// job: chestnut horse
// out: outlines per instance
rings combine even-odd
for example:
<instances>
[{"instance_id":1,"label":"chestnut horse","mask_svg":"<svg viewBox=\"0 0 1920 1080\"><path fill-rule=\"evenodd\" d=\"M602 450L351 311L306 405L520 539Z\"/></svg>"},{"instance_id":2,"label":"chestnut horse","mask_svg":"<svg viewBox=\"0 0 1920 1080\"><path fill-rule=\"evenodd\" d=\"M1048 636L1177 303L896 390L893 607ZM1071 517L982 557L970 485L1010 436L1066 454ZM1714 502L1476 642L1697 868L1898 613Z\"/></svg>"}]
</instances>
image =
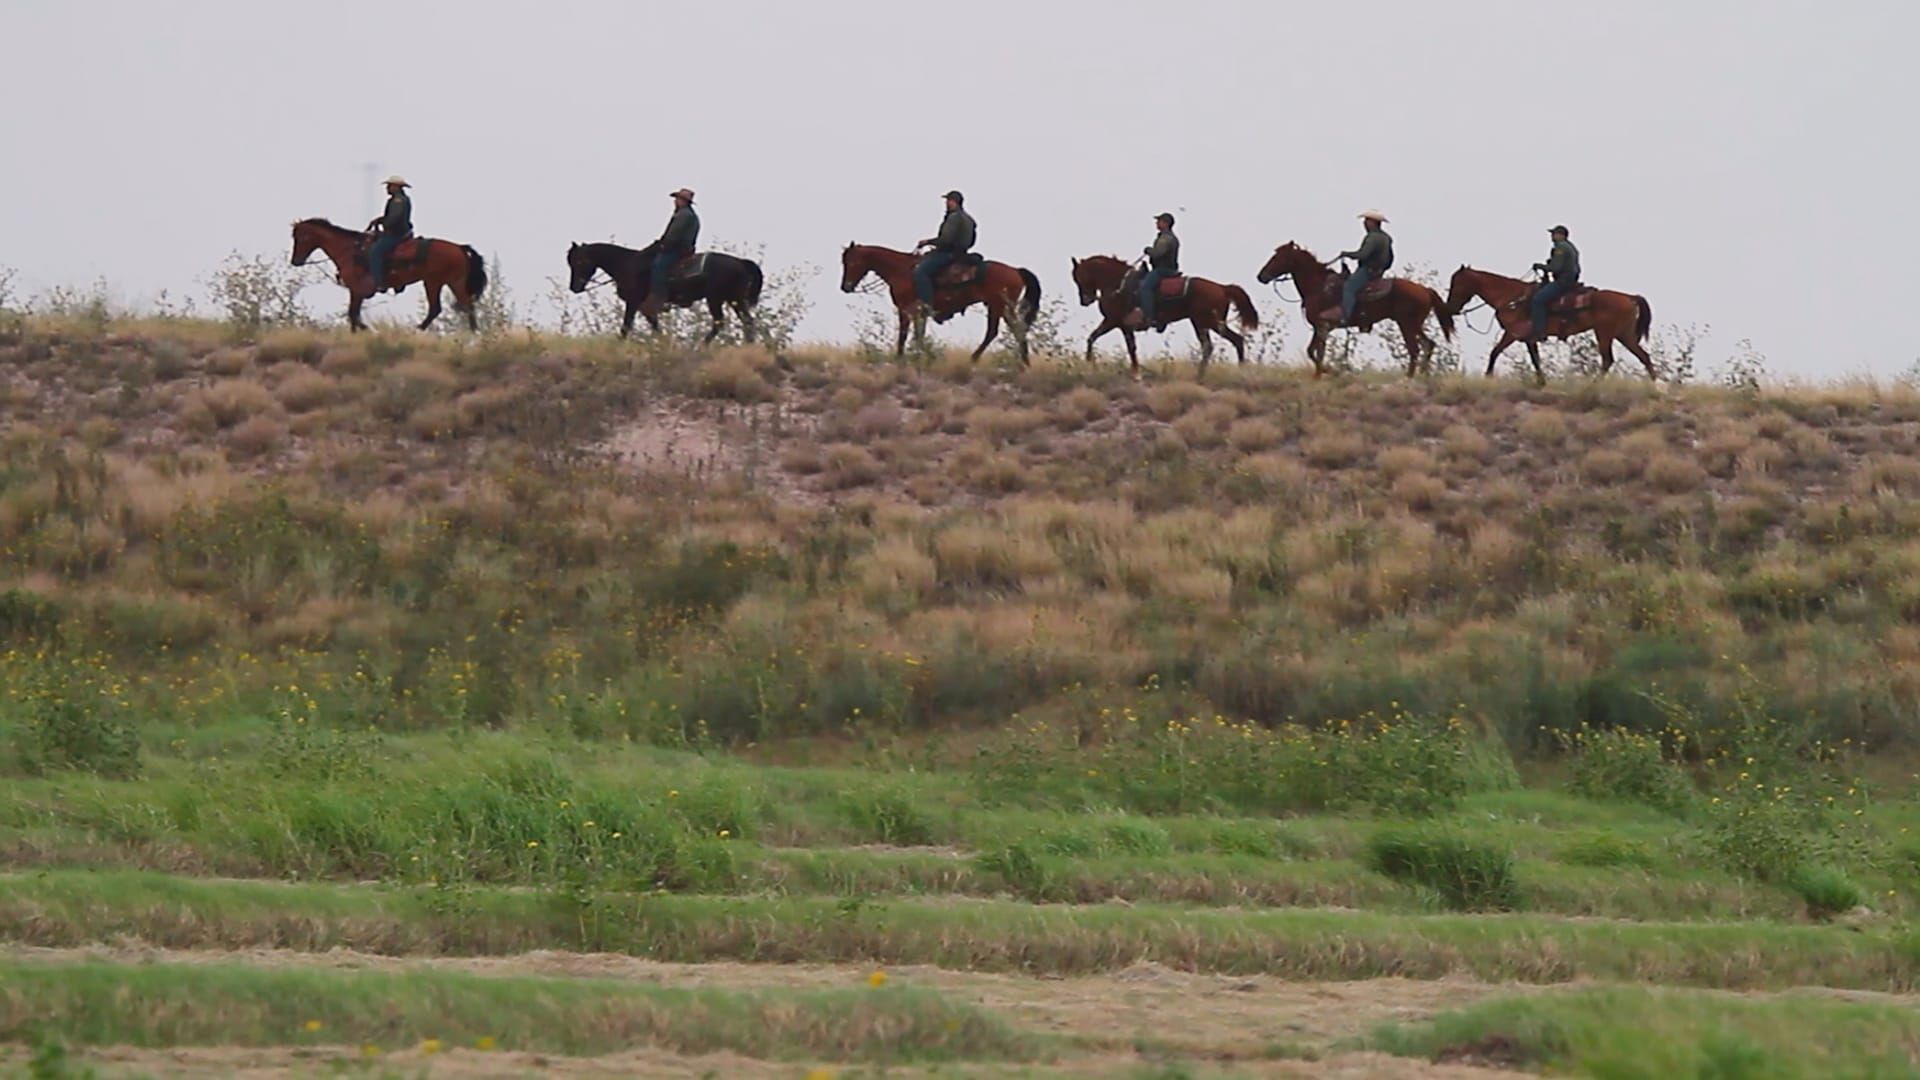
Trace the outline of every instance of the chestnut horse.
<instances>
[{"instance_id":1,"label":"chestnut horse","mask_svg":"<svg viewBox=\"0 0 1920 1080\"><path fill-rule=\"evenodd\" d=\"M1547 334L1564 339L1589 331L1595 334L1602 363L1602 375L1610 371L1615 362L1613 346L1617 340L1642 362L1651 380L1658 382L1658 372L1643 344L1650 331L1652 320L1651 306L1643 296L1607 290L1591 290L1591 305L1569 312L1549 311ZM1545 376L1536 341L1532 337L1531 315L1526 304L1532 289L1531 282L1463 266L1452 276L1447 307L1456 313L1477 297L1493 309L1503 334L1490 353L1486 375L1493 376L1500 354L1515 341L1525 341L1537 381L1544 383Z\"/></svg>"},{"instance_id":2,"label":"chestnut horse","mask_svg":"<svg viewBox=\"0 0 1920 1080\"><path fill-rule=\"evenodd\" d=\"M976 362L997 337L1003 317L1013 309L1020 319L1018 353L1023 366L1029 359L1025 330L1038 314L1041 300L1041 284L1030 270L988 260L973 281L961 286L940 285L936 290L931 312L940 323L976 303L985 303L988 321L985 337L971 356ZM899 316L896 357L903 356L909 329L920 306L914 291L913 272L919 259L915 254L877 246L850 243L843 252L842 292L852 293L868 274L874 274L887 286Z\"/></svg>"},{"instance_id":3,"label":"chestnut horse","mask_svg":"<svg viewBox=\"0 0 1920 1080\"><path fill-rule=\"evenodd\" d=\"M1435 290L1407 278L1387 278L1368 286L1355 310L1354 325L1364 332L1380 321L1391 321L1400 327L1408 351L1408 376L1431 372L1431 356L1436 344L1423 330L1428 316L1437 317L1443 337L1453 340L1453 313ZM1307 352L1315 367L1316 378L1324 374L1325 339L1336 324L1322 319L1322 312L1339 306L1343 277L1306 249L1292 242L1279 246L1257 276L1262 285L1291 275L1299 292L1304 315L1314 330ZM1387 287L1384 295L1375 294L1382 283Z\"/></svg>"},{"instance_id":4,"label":"chestnut horse","mask_svg":"<svg viewBox=\"0 0 1920 1080\"><path fill-rule=\"evenodd\" d=\"M1092 360L1096 341L1111 330L1120 329L1125 340L1133 373L1140 371L1136 347L1135 330L1148 328L1139 320L1138 278L1130 275L1131 264L1115 256L1096 255L1074 260L1072 274L1083 306L1097 305L1104 319L1088 338L1087 357ZM1242 287L1189 276L1190 290L1184 298L1159 297L1156 312L1164 322L1190 321L1201 346L1200 372L1204 373L1213 352L1210 332L1217 332L1234 346L1240 364L1246 364L1245 337L1227 326L1229 307L1236 309L1242 329L1257 329L1259 317L1250 297Z\"/></svg>"},{"instance_id":5,"label":"chestnut horse","mask_svg":"<svg viewBox=\"0 0 1920 1080\"><path fill-rule=\"evenodd\" d=\"M441 292L448 285L453 289L456 309L466 315L471 330L478 331L475 304L488 285L483 258L473 247L436 239L417 238L401 243L387 262L385 286L397 292L413 282L424 282L429 310L418 328L427 329L442 311ZM367 329L361 318L362 303L375 292L365 260L365 233L333 224L324 218L309 218L292 224L292 265L303 267L316 249L323 252L336 267L336 280L349 291L350 299L347 314L353 331Z\"/></svg>"}]
</instances>

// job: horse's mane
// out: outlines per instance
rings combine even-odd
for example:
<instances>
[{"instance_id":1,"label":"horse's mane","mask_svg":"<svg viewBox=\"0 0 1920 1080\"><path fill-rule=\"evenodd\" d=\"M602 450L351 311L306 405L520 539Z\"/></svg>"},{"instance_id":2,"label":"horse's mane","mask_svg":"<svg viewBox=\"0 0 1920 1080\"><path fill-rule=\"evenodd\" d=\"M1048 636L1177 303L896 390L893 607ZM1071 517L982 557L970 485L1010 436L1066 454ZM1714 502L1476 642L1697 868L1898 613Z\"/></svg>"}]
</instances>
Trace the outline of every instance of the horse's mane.
<instances>
[{"instance_id":1,"label":"horse's mane","mask_svg":"<svg viewBox=\"0 0 1920 1080\"><path fill-rule=\"evenodd\" d=\"M298 221L296 225L312 226L336 233L356 236L360 235L361 231L348 228L335 224L325 217L312 217Z\"/></svg>"}]
</instances>

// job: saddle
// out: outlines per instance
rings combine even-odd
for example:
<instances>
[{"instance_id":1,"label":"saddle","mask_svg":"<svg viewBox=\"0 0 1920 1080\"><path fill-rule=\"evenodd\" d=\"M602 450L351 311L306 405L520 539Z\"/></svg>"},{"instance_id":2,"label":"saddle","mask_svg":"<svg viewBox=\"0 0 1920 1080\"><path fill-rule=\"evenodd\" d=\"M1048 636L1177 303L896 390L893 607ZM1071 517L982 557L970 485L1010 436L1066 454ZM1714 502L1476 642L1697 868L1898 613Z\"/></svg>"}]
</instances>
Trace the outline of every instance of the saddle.
<instances>
[{"instance_id":1,"label":"saddle","mask_svg":"<svg viewBox=\"0 0 1920 1080\"><path fill-rule=\"evenodd\" d=\"M669 285L678 285L695 281L705 276L711 252L699 252L680 259L668 274Z\"/></svg>"},{"instance_id":2,"label":"saddle","mask_svg":"<svg viewBox=\"0 0 1920 1080\"><path fill-rule=\"evenodd\" d=\"M1383 277L1369 283L1360 293L1359 300L1362 304L1385 299L1389 296L1397 279L1389 277ZM1327 304L1336 306L1340 303L1342 294L1348 275L1342 274L1329 280L1322 292Z\"/></svg>"},{"instance_id":3,"label":"saddle","mask_svg":"<svg viewBox=\"0 0 1920 1080\"><path fill-rule=\"evenodd\" d=\"M1591 308L1598 290L1585 284L1576 284L1570 291L1555 299L1548 307L1549 315L1572 315ZM1529 309L1532 299L1540 287L1536 283L1514 306L1523 310Z\"/></svg>"},{"instance_id":4,"label":"saddle","mask_svg":"<svg viewBox=\"0 0 1920 1080\"><path fill-rule=\"evenodd\" d=\"M1194 279L1184 274L1176 274L1163 279L1160 283L1157 293L1160 302L1184 303L1190 296ZM1120 289L1122 295L1129 298L1131 306L1130 316L1137 319L1142 315L1138 302L1139 286L1145 271L1134 265L1123 279Z\"/></svg>"},{"instance_id":5,"label":"saddle","mask_svg":"<svg viewBox=\"0 0 1920 1080\"><path fill-rule=\"evenodd\" d=\"M935 275L934 279L936 287L948 288L961 287L973 284L983 276L986 262L984 256L969 252L956 257L955 261Z\"/></svg>"},{"instance_id":6,"label":"saddle","mask_svg":"<svg viewBox=\"0 0 1920 1080\"><path fill-rule=\"evenodd\" d=\"M400 243L388 258L386 268L389 283L395 271L404 268L419 268L427 262L430 239L416 235ZM370 273L369 251L378 234L365 234L355 249L354 260L357 269L363 273ZM402 287L389 284L382 286L398 293Z\"/></svg>"}]
</instances>

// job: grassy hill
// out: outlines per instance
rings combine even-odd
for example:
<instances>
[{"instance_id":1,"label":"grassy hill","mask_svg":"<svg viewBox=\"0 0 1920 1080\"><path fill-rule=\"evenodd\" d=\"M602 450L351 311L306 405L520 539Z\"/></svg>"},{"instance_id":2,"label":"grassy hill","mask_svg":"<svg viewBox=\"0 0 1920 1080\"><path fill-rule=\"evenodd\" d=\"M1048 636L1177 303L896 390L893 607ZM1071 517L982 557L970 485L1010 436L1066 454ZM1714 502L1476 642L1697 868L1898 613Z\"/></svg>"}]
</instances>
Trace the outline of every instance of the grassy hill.
<instances>
[{"instance_id":1,"label":"grassy hill","mask_svg":"<svg viewBox=\"0 0 1920 1080\"><path fill-rule=\"evenodd\" d=\"M897 365L828 351L686 353L594 339L275 332L250 341L215 323L33 319L0 328L0 1066L43 1074L387 1075L1080 1076L1910 1075L1915 1066L1920 810L1909 781L1920 613L1920 398L1900 388L1660 391L1630 380L1554 384L1354 377L1317 383L1294 371L1168 368L1136 384L1112 368Z\"/></svg>"}]
</instances>

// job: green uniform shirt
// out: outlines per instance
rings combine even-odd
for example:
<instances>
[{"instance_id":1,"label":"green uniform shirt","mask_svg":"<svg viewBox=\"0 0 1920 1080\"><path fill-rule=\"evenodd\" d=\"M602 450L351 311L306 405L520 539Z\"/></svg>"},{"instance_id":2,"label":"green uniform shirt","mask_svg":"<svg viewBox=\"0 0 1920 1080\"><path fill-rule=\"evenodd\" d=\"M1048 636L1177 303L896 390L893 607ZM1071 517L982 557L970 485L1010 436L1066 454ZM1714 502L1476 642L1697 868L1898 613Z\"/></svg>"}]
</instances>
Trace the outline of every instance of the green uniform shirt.
<instances>
[{"instance_id":1,"label":"green uniform shirt","mask_svg":"<svg viewBox=\"0 0 1920 1080\"><path fill-rule=\"evenodd\" d=\"M1580 255L1576 246L1569 240L1558 240L1554 242L1548 261L1542 266L1554 281L1564 283L1578 283L1581 275Z\"/></svg>"},{"instance_id":2,"label":"green uniform shirt","mask_svg":"<svg viewBox=\"0 0 1920 1080\"><path fill-rule=\"evenodd\" d=\"M697 242L700 229L699 217L690 205L676 208L658 243L662 252L691 255Z\"/></svg>"},{"instance_id":3,"label":"green uniform shirt","mask_svg":"<svg viewBox=\"0 0 1920 1080\"><path fill-rule=\"evenodd\" d=\"M1359 248L1355 251L1343 253L1341 257L1356 260L1361 267L1382 274L1393 266L1394 259L1391 236L1382 229L1376 229L1368 232Z\"/></svg>"},{"instance_id":4,"label":"green uniform shirt","mask_svg":"<svg viewBox=\"0 0 1920 1080\"><path fill-rule=\"evenodd\" d=\"M382 230L387 236L404 237L412 232L410 197L402 190L389 196L382 218Z\"/></svg>"},{"instance_id":5,"label":"green uniform shirt","mask_svg":"<svg viewBox=\"0 0 1920 1080\"><path fill-rule=\"evenodd\" d=\"M963 208L947 211L940 226L933 245L936 249L962 255L971 250L977 239L977 226L975 220Z\"/></svg>"},{"instance_id":6,"label":"green uniform shirt","mask_svg":"<svg viewBox=\"0 0 1920 1080\"><path fill-rule=\"evenodd\" d=\"M1174 233L1170 230L1158 234L1152 245L1146 249L1151 269L1170 274L1179 274L1179 256L1180 244Z\"/></svg>"}]
</instances>

